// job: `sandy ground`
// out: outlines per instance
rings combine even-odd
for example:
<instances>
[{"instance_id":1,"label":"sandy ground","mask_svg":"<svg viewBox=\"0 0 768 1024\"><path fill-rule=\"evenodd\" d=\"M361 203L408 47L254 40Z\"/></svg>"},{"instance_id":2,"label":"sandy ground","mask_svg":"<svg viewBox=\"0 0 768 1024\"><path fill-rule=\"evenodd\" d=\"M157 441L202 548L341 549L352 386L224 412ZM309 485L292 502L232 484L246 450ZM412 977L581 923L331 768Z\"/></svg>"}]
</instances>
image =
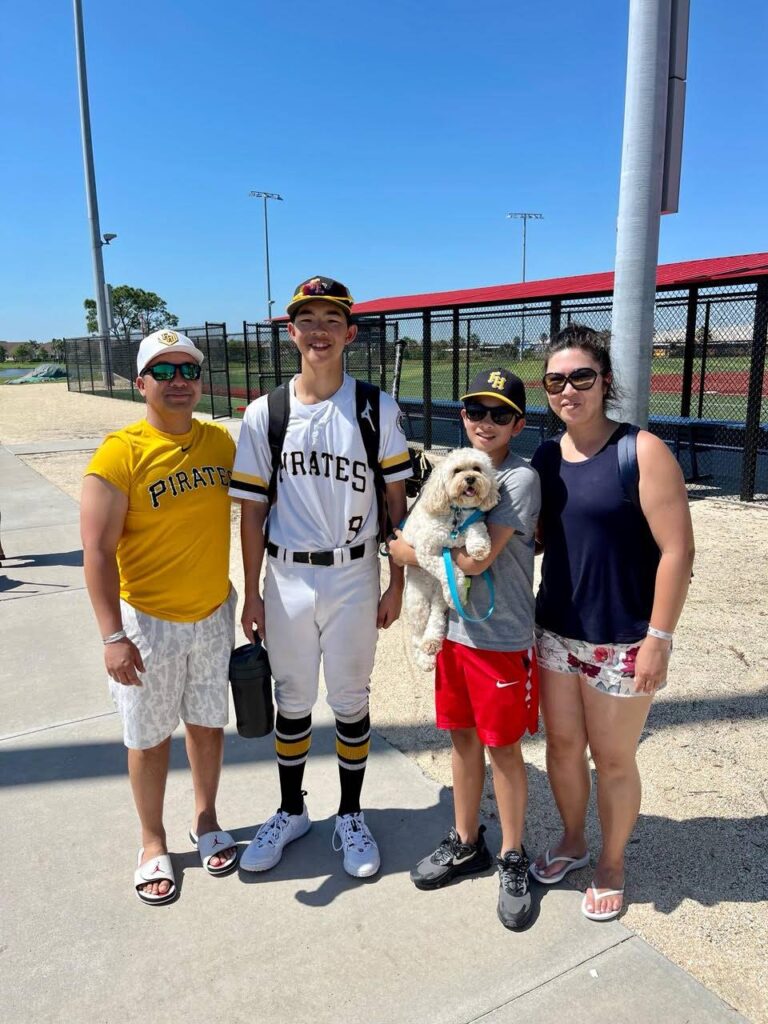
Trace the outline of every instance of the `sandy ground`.
<instances>
[{"instance_id":1,"label":"sandy ground","mask_svg":"<svg viewBox=\"0 0 768 1024\"><path fill-rule=\"evenodd\" d=\"M642 813L627 856L628 906L623 922L757 1024L768 1024L768 727L768 508L707 499L692 504L697 550L694 581L676 640L670 683L653 707L638 756L644 787ZM381 636L373 685L373 717L379 732L418 763L424 772L449 787L450 756L445 737L434 729L430 679L410 664L404 624L398 623ZM141 409L131 403L69 393L61 383L18 387L0 387L0 443L7 445L95 437L139 418ZM546 780L543 736L526 741L530 789L527 847L532 854L557 840L558 820ZM27 464L76 499L88 451L22 456ZM237 535L237 510L233 511L232 579L240 591L242 578ZM591 848L596 854L598 839L593 806L590 817ZM583 887L590 881L587 869L570 877ZM495 815L489 784L484 805L485 814ZM14 553L12 532L3 537L7 554Z\"/></svg>"}]
</instances>

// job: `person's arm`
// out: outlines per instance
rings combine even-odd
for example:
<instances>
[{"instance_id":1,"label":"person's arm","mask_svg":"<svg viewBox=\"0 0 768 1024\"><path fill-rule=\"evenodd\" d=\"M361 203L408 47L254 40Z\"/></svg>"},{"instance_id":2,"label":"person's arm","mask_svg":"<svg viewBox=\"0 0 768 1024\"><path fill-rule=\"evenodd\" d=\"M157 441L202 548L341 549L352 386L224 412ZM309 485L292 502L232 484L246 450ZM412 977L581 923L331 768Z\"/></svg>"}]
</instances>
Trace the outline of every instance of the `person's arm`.
<instances>
[{"instance_id":1,"label":"person's arm","mask_svg":"<svg viewBox=\"0 0 768 1024\"><path fill-rule=\"evenodd\" d=\"M377 627L386 629L396 621L400 614L404 584L404 572L402 566L390 555L389 561L390 581L388 588L380 598L377 617ZM407 509L407 502L404 481L386 483L386 498L387 508L390 520L394 524L400 524L405 517Z\"/></svg>"},{"instance_id":2,"label":"person's arm","mask_svg":"<svg viewBox=\"0 0 768 1024\"><path fill-rule=\"evenodd\" d=\"M128 506L128 496L118 488L99 476L91 474L84 478L81 500L81 534L83 546L85 581L102 639L123 630L120 606L120 584L116 553L123 532ZM125 685L142 685L137 673L145 671L141 655L131 640L126 637L104 645L105 666L111 678Z\"/></svg>"},{"instance_id":3,"label":"person's arm","mask_svg":"<svg viewBox=\"0 0 768 1024\"><path fill-rule=\"evenodd\" d=\"M637 441L637 452L640 475L640 501L642 510L661 554L656 576L653 606L649 623L651 627L670 634L674 632L687 596L695 551L693 532L686 489L680 467L664 442L646 431L640 431ZM637 692L653 693L666 678L671 642L649 635L640 644L635 667L635 688Z\"/></svg>"},{"instance_id":4,"label":"person's arm","mask_svg":"<svg viewBox=\"0 0 768 1024\"><path fill-rule=\"evenodd\" d=\"M269 508L268 501L241 500L241 543L244 571L244 605L240 623L249 642L254 643L254 624L262 640L266 640L264 604L260 589L260 578L265 549L264 525Z\"/></svg>"}]
</instances>

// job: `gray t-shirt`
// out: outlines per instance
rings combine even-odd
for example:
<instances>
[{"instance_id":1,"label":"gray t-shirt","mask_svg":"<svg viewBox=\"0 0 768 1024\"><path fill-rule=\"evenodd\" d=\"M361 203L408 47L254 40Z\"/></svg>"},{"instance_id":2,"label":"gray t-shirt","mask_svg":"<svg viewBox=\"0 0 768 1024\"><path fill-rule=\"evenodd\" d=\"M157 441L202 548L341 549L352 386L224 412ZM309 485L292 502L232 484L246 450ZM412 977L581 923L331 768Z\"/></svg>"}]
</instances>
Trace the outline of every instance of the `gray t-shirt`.
<instances>
[{"instance_id":1,"label":"gray t-shirt","mask_svg":"<svg viewBox=\"0 0 768 1024\"><path fill-rule=\"evenodd\" d=\"M534 550L534 533L540 509L540 485L538 473L520 457L510 452L497 471L501 495L500 501L486 516L486 526L494 524L514 528L515 532L489 568L495 589L495 610L485 622L468 622L450 610L447 639L474 648L498 651L524 650L531 646L534 636L534 601L533 590ZM489 589L483 576L473 576L469 596L464 605L466 611L476 618L485 614L489 606Z\"/></svg>"}]
</instances>

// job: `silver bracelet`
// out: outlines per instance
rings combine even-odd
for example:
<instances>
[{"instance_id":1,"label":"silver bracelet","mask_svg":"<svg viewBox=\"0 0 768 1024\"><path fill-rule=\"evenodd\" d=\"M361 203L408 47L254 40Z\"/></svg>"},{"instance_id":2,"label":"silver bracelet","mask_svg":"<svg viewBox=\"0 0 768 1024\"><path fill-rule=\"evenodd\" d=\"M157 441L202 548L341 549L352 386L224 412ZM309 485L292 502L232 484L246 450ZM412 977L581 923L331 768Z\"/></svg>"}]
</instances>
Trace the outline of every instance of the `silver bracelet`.
<instances>
[{"instance_id":1,"label":"silver bracelet","mask_svg":"<svg viewBox=\"0 0 768 1024\"><path fill-rule=\"evenodd\" d=\"M657 629L650 625L647 627L647 635L666 641L672 642L673 638L673 633Z\"/></svg>"},{"instance_id":2,"label":"silver bracelet","mask_svg":"<svg viewBox=\"0 0 768 1024\"><path fill-rule=\"evenodd\" d=\"M118 642L123 639L127 639L127 635L124 629L121 629L103 638L103 644L106 645Z\"/></svg>"}]
</instances>

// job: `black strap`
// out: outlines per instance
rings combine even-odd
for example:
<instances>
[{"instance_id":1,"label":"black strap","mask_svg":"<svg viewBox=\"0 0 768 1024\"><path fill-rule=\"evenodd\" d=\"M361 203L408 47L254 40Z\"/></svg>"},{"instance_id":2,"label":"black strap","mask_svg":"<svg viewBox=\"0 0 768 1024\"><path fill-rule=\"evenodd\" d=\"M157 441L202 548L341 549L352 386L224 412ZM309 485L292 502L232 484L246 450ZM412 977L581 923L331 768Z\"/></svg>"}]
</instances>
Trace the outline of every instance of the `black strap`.
<instances>
[{"instance_id":1,"label":"black strap","mask_svg":"<svg viewBox=\"0 0 768 1024\"><path fill-rule=\"evenodd\" d=\"M639 430L636 426L628 424L626 430L619 439L617 445L617 452L620 478L625 495L634 506L640 509L639 484L639 465L637 457L637 437Z\"/></svg>"},{"instance_id":2,"label":"black strap","mask_svg":"<svg viewBox=\"0 0 768 1024\"><path fill-rule=\"evenodd\" d=\"M268 502L270 506L274 503L276 496L278 474L281 462L283 444L288 425L290 413L290 401L289 382L284 382L270 392L268 396L268 438L271 455L271 473L268 488Z\"/></svg>"},{"instance_id":3,"label":"black strap","mask_svg":"<svg viewBox=\"0 0 768 1024\"><path fill-rule=\"evenodd\" d=\"M356 379L356 416L365 447L368 465L373 475L377 501L379 528L379 539L383 540L392 532L392 525L386 502L386 484L379 460L380 436L380 389L367 381Z\"/></svg>"}]
</instances>

